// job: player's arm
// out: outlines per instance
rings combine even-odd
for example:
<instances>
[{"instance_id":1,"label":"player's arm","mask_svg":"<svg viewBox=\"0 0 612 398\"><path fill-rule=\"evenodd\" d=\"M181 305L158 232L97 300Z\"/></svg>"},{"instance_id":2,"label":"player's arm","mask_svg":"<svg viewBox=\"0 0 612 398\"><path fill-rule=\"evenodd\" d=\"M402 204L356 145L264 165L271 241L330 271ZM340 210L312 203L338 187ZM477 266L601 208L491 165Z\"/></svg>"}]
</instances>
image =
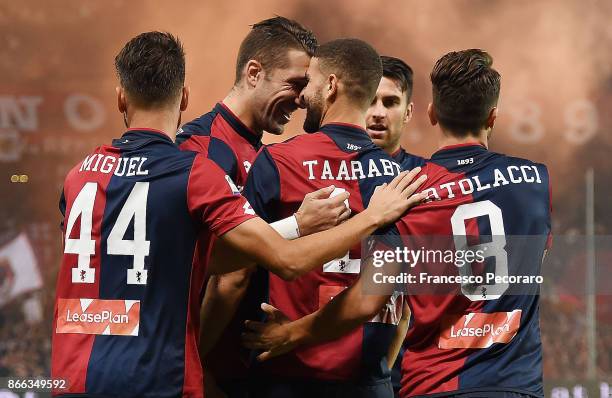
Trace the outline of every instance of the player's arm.
<instances>
[{"instance_id":1,"label":"player's arm","mask_svg":"<svg viewBox=\"0 0 612 398\"><path fill-rule=\"evenodd\" d=\"M221 334L231 320L249 285L251 270L244 268L255 264L254 258L239 250L235 250L221 238L214 246L207 272L213 274L209 280L206 290L200 315L201 324L209 325L206 329L202 328L199 347L200 357L204 358L218 340ZM294 216L271 224L274 229L286 239L291 239L299 236L300 232L304 235L322 229L326 229L343 221L349 216L350 212L343 203L349 195L345 193L329 198L335 187L331 186L306 195L302 204ZM255 162L255 169L261 168L262 161ZM267 184L275 181L266 181Z\"/></svg>"},{"instance_id":2,"label":"player's arm","mask_svg":"<svg viewBox=\"0 0 612 398\"><path fill-rule=\"evenodd\" d=\"M227 396L218 386L214 377L211 373L207 371L206 367L203 367L204 373L204 396L207 398L227 398Z\"/></svg>"},{"instance_id":3,"label":"player's arm","mask_svg":"<svg viewBox=\"0 0 612 398\"><path fill-rule=\"evenodd\" d=\"M211 325L205 329L201 329L199 349L203 359L216 343L234 315L248 288L252 268L244 268L255 265L254 261L242 252L230 248L224 240L219 240L213 250L209 267L209 273L220 272L229 272L221 275L211 275L207 285L201 311L201 324ZM295 215L273 223L269 225L285 239L293 239L319 231L329 229L348 218L350 211L343 202L349 194L344 194L329 198L335 187L330 186L311 193L307 194ZM234 268L239 270L231 272Z\"/></svg>"},{"instance_id":4,"label":"player's arm","mask_svg":"<svg viewBox=\"0 0 612 398\"><path fill-rule=\"evenodd\" d=\"M280 174L275 161L268 148L263 148L251 168L243 193L252 207L251 211L264 219L250 220L231 230L222 237L234 250L248 254L250 258L285 279L291 280L326 262L342 255L353 245L382 225L391 222L411 206L419 202L421 198L417 196L410 197L424 180L422 176L412 184L412 179L417 175L420 169L416 169L408 173L403 173L387 185L378 189L378 194L373 196L367 209L351 219L335 228L289 242L283 239L265 223L279 218L278 213L282 202L280 192ZM346 192L333 199L346 199Z\"/></svg>"},{"instance_id":5,"label":"player's arm","mask_svg":"<svg viewBox=\"0 0 612 398\"><path fill-rule=\"evenodd\" d=\"M405 339L406 334L408 330L411 312L407 302L403 296L400 296L398 299L404 300L402 308L402 315L397 326L396 331L389 347L387 355L387 364L389 369L392 369L394 365L403 343Z\"/></svg>"},{"instance_id":6,"label":"player's arm","mask_svg":"<svg viewBox=\"0 0 612 398\"><path fill-rule=\"evenodd\" d=\"M222 275L212 275L209 279L205 292L200 315L200 321L202 325L207 325L206 328L200 328L200 338L198 347L200 356L202 361L215 345L230 322L234 315L247 290L248 285L250 281L250 275L251 269L245 269Z\"/></svg>"},{"instance_id":7,"label":"player's arm","mask_svg":"<svg viewBox=\"0 0 612 398\"><path fill-rule=\"evenodd\" d=\"M291 240L317 232L329 229L348 219L351 213L350 209L344 204L350 194L346 192L330 197L335 187L332 185L307 194L295 215L269 224L283 239ZM250 272L244 269L255 265L255 260L243 252L234 250L225 241L219 240L215 244L211 256L208 273L214 275L218 275L223 278L231 278L231 283L226 284L230 286L239 287L249 283L242 278L250 276Z\"/></svg>"},{"instance_id":8,"label":"player's arm","mask_svg":"<svg viewBox=\"0 0 612 398\"><path fill-rule=\"evenodd\" d=\"M421 193L414 196L414 193L427 177L422 176L412 182L413 178L421 171L417 168L409 172L403 172L388 184L384 184L377 188L367 208L347 221L331 229L291 241L285 240L260 218L255 218L242 223L220 237L232 248L248 255L259 264L286 280L292 280L333 259L339 257L364 238L383 226L393 222L411 207L421 202L424 197Z\"/></svg>"},{"instance_id":9,"label":"player's arm","mask_svg":"<svg viewBox=\"0 0 612 398\"><path fill-rule=\"evenodd\" d=\"M265 304L261 308L269 314L273 322L263 323L252 321L247 321L246 326L249 331L243 335L243 343L249 348L265 351L258 356L258 360L265 360L290 351L301 345L318 343L339 338L375 316L385 305L392 294L366 295L362 293L365 278L371 278L374 271L371 258L366 261L364 272L354 284L343 291L326 305L317 311L297 320L289 322L273 307Z\"/></svg>"}]
</instances>

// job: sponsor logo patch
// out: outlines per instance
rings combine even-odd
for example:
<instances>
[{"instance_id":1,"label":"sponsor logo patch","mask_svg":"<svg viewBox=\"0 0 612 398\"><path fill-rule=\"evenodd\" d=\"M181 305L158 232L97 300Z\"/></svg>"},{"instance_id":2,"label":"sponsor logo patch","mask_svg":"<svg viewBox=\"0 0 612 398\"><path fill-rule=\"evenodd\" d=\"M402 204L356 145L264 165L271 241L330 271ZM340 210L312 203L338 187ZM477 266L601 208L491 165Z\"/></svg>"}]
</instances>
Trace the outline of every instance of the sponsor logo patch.
<instances>
[{"instance_id":1,"label":"sponsor logo patch","mask_svg":"<svg viewBox=\"0 0 612 398\"><path fill-rule=\"evenodd\" d=\"M138 336L139 328L140 300L118 300L86 299L82 298L80 299L58 299L58 314L56 332L61 333L93 334L100 335Z\"/></svg>"},{"instance_id":2,"label":"sponsor logo patch","mask_svg":"<svg viewBox=\"0 0 612 398\"><path fill-rule=\"evenodd\" d=\"M442 323L442 331L439 341L439 348L444 349L469 348L480 349L489 347L495 343L509 343L517 333L520 326L521 310L515 310L510 312L484 313L470 313L459 318L456 317L446 316Z\"/></svg>"}]
</instances>

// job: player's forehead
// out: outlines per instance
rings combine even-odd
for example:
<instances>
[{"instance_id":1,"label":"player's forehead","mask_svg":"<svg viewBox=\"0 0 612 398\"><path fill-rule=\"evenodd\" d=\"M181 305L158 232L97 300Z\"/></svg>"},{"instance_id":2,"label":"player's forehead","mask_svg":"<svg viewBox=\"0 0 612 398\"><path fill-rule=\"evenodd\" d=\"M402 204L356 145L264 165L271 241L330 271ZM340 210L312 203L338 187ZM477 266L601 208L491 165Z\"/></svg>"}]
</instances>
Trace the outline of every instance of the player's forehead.
<instances>
[{"instance_id":1,"label":"player's forehead","mask_svg":"<svg viewBox=\"0 0 612 398\"><path fill-rule=\"evenodd\" d=\"M399 97L401 101L401 99L405 98L405 93L403 92L399 82L394 79L387 77L383 76L380 82L376 92L376 97L378 98L395 97Z\"/></svg>"},{"instance_id":2,"label":"player's forehead","mask_svg":"<svg viewBox=\"0 0 612 398\"><path fill-rule=\"evenodd\" d=\"M312 57L309 64L307 71L307 76L310 80L311 79L315 77L320 76L323 74L321 67L320 61L317 57Z\"/></svg>"},{"instance_id":3,"label":"player's forehead","mask_svg":"<svg viewBox=\"0 0 612 398\"><path fill-rule=\"evenodd\" d=\"M305 77L310 63L311 57L304 51L293 49L288 49L285 55L286 59L282 66L275 67L271 72L272 76L276 77L277 79L288 80Z\"/></svg>"}]
</instances>

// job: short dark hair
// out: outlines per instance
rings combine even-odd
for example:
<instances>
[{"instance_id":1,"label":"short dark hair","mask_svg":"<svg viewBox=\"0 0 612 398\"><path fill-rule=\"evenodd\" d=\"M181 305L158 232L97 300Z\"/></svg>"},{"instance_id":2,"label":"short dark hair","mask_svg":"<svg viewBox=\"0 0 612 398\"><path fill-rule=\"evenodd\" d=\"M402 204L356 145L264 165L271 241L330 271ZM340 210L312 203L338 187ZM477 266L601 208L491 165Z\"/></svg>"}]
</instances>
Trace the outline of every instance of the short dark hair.
<instances>
[{"instance_id":1,"label":"short dark hair","mask_svg":"<svg viewBox=\"0 0 612 398\"><path fill-rule=\"evenodd\" d=\"M383 76L393 80L398 84L401 89L407 96L407 101L410 102L413 90L413 71L411 67L403 61L401 59L389 56L381 56L383 72Z\"/></svg>"},{"instance_id":2,"label":"short dark hair","mask_svg":"<svg viewBox=\"0 0 612 398\"><path fill-rule=\"evenodd\" d=\"M275 17L261 21L253 25L251 30L242 42L237 56L235 83L238 83L241 79L243 69L249 60L254 59L261 63L264 68L277 68L286 66L287 62L286 54L288 50L295 49L306 52L309 56L313 56L317 45L317 41L313 33L297 22L281 16Z\"/></svg>"},{"instance_id":3,"label":"short dark hair","mask_svg":"<svg viewBox=\"0 0 612 398\"><path fill-rule=\"evenodd\" d=\"M362 104L368 107L375 96L377 88L382 77L382 66L380 57L376 51L367 43L358 39L346 38L331 41L320 46L315 53L314 57L319 60L321 69L326 73L332 73L337 75L339 79L343 80L349 97L356 103Z\"/></svg>"},{"instance_id":4,"label":"short dark hair","mask_svg":"<svg viewBox=\"0 0 612 398\"><path fill-rule=\"evenodd\" d=\"M465 135L479 132L485 124L491 110L497 103L500 90L500 74L492 68L493 58L486 52L479 49L466 50L448 53L438 60L431 73L431 78L433 94L433 105L440 125L456 135Z\"/></svg>"},{"instance_id":5,"label":"short dark hair","mask_svg":"<svg viewBox=\"0 0 612 398\"><path fill-rule=\"evenodd\" d=\"M178 39L170 33L154 31L143 33L133 38L126 44L115 58L115 66L121 85L125 90L130 99L139 105L146 108L165 105L177 99L183 89L185 78L185 57L182 45Z\"/></svg>"}]
</instances>

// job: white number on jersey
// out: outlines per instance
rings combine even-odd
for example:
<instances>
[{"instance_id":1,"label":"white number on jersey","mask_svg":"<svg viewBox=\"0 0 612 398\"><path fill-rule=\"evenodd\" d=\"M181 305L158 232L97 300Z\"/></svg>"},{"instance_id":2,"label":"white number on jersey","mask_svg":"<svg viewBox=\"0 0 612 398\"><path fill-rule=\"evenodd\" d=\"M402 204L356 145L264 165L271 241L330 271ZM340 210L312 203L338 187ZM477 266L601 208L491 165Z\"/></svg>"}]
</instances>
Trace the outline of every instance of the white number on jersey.
<instances>
[{"instance_id":1,"label":"white number on jersey","mask_svg":"<svg viewBox=\"0 0 612 398\"><path fill-rule=\"evenodd\" d=\"M500 208L491 201L487 200L458 206L451 218L451 222L456 250L484 251L484 258L495 257L495 274L503 277L508 275L508 264L507 253L505 249L506 243L502 212ZM488 216L491 228L492 240L493 241L472 246L468 246L467 241L465 221L471 219L482 216ZM472 301L478 301L498 299L508 288L508 283L501 283L492 285L462 285L462 292L466 297ZM471 264L467 264L459 268L461 276L469 276L473 275Z\"/></svg>"},{"instance_id":2,"label":"white number on jersey","mask_svg":"<svg viewBox=\"0 0 612 398\"><path fill-rule=\"evenodd\" d=\"M136 182L136 183L124 205L107 239L107 254L112 255L129 255L133 256L133 267L127 270L127 283L145 285L147 281L147 270L144 269L144 263L145 257L149 255L150 245L150 241L146 240L146 208L149 186L149 182ZM123 238L132 218L134 219L134 240L124 240Z\"/></svg>"},{"instance_id":3,"label":"white number on jersey","mask_svg":"<svg viewBox=\"0 0 612 398\"><path fill-rule=\"evenodd\" d=\"M124 204L107 240L107 255L128 255L133 256L133 267L127 270L127 283L145 285L147 281L147 272L144 268L144 258L149 255L150 241L146 241L146 216L149 182L137 182ZM78 254L78 265L72 269L72 283L94 283L96 270L90 267L91 256L95 254L95 241L91 239L94 206L97 190L97 183L88 181L80 191L72 205L68 218L65 239L65 246L64 253ZM80 215L81 221L79 239L70 239L74 224ZM123 238L132 218L134 219L134 239L128 241Z\"/></svg>"},{"instance_id":4,"label":"white number on jersey","mask_svg":"<svg viewBox=\"0 0 612 398\"><path fill-rule=\"evenodd\" d=\"M79 193L73 203L69 214L65 237L65 246L64 253L78 254L78 266L72 269L72 283L94 283L95 270L89 267L91 255L95 255L95 241L91 239L92 226L94 203L97 190L97 183L93 182L87 182ZM80 215L81 221L79 239L74 239L70 238L74 224Z\"/></svg>"}]
</instances>

